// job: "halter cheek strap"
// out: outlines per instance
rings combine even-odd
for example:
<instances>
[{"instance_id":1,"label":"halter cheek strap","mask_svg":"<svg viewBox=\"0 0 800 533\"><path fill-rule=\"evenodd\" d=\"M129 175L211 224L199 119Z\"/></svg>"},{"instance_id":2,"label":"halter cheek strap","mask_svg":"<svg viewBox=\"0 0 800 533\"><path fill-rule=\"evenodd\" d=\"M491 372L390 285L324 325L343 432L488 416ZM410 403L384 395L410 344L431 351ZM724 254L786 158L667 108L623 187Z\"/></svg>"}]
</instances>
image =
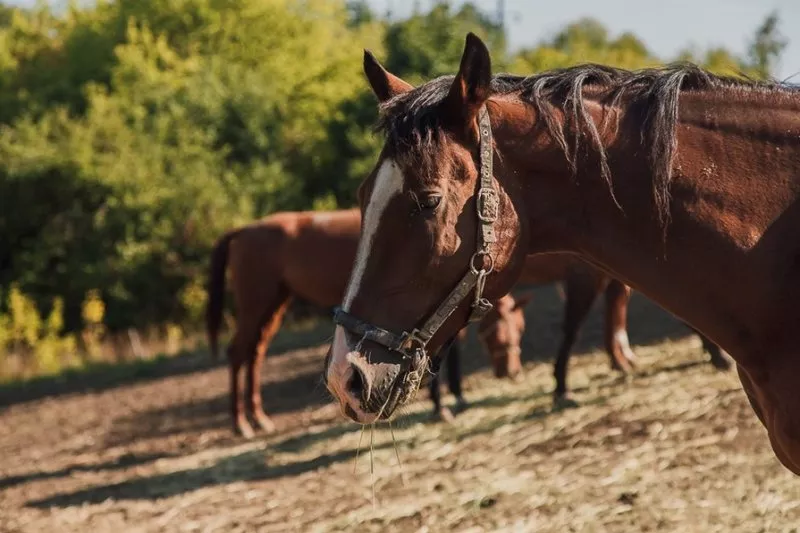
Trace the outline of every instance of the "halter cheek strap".
<instances>
[{"instance_id":1,"label":"halter cheek strap","mask_svg":"<svg viewBox=\"0 0 800 533\"><path fill-rule=\"evenodd\" d=\"M435 334L474 288L475 292L468 323L480 320L494 307L483 295L486 278L494 269L494 260L491 247L497 240L494 226L499 214L499 196L493 181L493 154L491 125L487 109L484 105L479 112L479 130L480 138L479 151L480 173L475 197L478 223L477 250L471 257L466 273L445 299L419 328L397 334L369 323L356 317L339 307L334 310L334 322L362 339L372 341L400 354L403 360L411 360L425 356L425 348Z\"/></svg>"}]
</instances>

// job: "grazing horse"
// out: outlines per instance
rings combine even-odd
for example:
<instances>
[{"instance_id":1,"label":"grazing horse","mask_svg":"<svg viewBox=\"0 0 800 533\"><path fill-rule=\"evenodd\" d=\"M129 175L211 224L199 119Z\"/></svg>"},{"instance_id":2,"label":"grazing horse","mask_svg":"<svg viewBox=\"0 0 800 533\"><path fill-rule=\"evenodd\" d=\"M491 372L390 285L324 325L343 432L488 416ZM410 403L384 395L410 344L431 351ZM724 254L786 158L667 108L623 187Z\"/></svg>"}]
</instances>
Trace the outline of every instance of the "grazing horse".
<instances>
[{"instance_id":1,"label":"grazing horse","mask_svg":"<svg viewBox=\"0 0 800 533\"><path fill-rule=\"evenodd\" d=\"M509 293L496 301L492 313L487 315L478 326L478 337L489 355L495 377L516 379L522 369L520 341L525 328L524 307L534 295L529 292L514 297ZM466 407L461 388L462 377L461 368L460 343L466 335L465 327L451 341L449 351L445 354L449 390L456 398L456 409L461 410ZM441 358L433 362L430 375L429 390L434 406L434 416L446 421L452 421L454 417L451 411L442 405L441 399L439 365L445 361Z\"/></svg>"},{"instance_id":2,"label":"grazing horse","mask_svg":"<svg viewBox=\"0 0 800 533\"><path fill-rule=\"evenodd\" d=\"M598 65L584 65L523 77L508 75L492 76L490 54L481 40L469 33L457 75L437 78L416 88L385 70L371 54L365 51L364 71L380 104L385 143L374 171L363 181L358 194L364 221L354 271L335 319L334 338L323 370L328 388L350 418L364 424L388 418L418 390L420 373L439 346L471 320L485 315L492 300L506 294L520 276L527 255L552 252L573 253L603 269L698 329L731 354L750 404L767 431L774 454L789 470L800 475L800 316L795 309L800 296L800 91L783 85L719 77L688 64L632 72Z\"/></svg>"},{"instance_id":3,"label":"grazing horse","mask_svg":"<svg viewBox=\"0 0 800 533\"><path fill-rule=\"evenodd\" d=\"M360 232L360 212L356 209L329 212L285 212L272 215L252 224L230 231L218 240L212 252L208 283L207 332L212 357L218 357L218 335L222 319L226 270L230 268L237 319L236 329L228 350L230 370L230 408L235 431L248 438L255 434L245 414L245 404L260 428L268 433L274 431L274 424L263 410L260 386L261 366L270 343L277 332L292 297L297 296L322 307L330 307L341 301L354 260ZM488 316L482 327L496 332L484 339L498 377L511 375L519 369L519 358L508 357L506 352L519 344L509 347L502 333L518 327L515 323L510 326L497 323L517 318L509 314ZM451 355L450 389L456 396L459 406L464 406L460 385L459 356L457 351ZM439 394L433 396L434 412L446 419L453 415L442 408ZM241 366L246 366L246 392L243 399L240 389ZM514 305L512 296L500 298ZM453 349L457 349L457 343L452 343Z\"/></svg>"},{"instance_id":4,"label":"grazing horse","mask_svg":"<svg viewBox=\"0 0 800 533\"><path fill-rule=\"evenodd\" d=\"M569 360L580 329L598 296L605 292L605 305L604 344L613 369L628 373L636 363L636 358L630 346L627 331L627 309L631 291L629 287L572 255L566 254L547 254L527 256L518 284L539 286L562 282L565 295L565 303L562 327L562 339L556 355L554 367L555 388L554 393L554 404L571 403L567 382L567 375ZM487 334L492 333L489 343L483 342L495 365L495 376L505 377L498 372L513 371L514 376L521 370L520 345L525 326L523 309L533 296L529 291L517 297L505 297L488 315L498 317L488 321L484 320L478 330L478 337L483 341ZM719 370L728 371L731 365L730 356L701 333L690 326L701 339L703 348L710 356L709 362ZM451 387L461 382L456 352L448 355L448 381ZM435 373L431 380L430 391L436 405L440 405L438 398L438 379ZM466 332L462 329L459 338Z\"/></svg>"},{"instance_id":5,"label":"grazing horse","mask_svg":"<svg viewBox=\"0 0 800 533\"><path fill-rule=\"evenodd\" d=\"M628 373L636 363L636 358L630 346L627 331L627 311L631 288L598 269L591 266L573 255L564 254L527 255L518 284L543 285L564 281L565 296L562 341L557 352L554 369L555 382L554 401L558 403L569 398L567 383L567 371L571 352L581 327L598 296L605 292L605 315L604 344L613 369ZM703 349L710 354L710 363L719 370L728 371L732 364L728 354L699 331L689 326L701 338Z\"/></svg>"}]
</instances>

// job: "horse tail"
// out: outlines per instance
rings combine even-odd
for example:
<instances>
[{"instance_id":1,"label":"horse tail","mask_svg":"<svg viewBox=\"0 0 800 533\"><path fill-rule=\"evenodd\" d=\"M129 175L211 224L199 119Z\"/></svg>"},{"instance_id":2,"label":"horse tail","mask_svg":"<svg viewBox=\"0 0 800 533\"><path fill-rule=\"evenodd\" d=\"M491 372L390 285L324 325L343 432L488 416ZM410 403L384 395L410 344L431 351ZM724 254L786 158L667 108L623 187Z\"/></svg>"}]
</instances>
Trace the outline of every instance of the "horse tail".
<instances>
[{"instance_id":1,"label":"horse tail","mask_svg":"<svg viewBox=\"0 0 800 533\"><path fill-rule=\"evenodd\" d=\"M238 234L240 230L234 230L223 235L217 242L212 250L207 287L208 299L206 311L206 328L210 352L214 360L218 359L218 336L223 314L228 254L230 241Z\"/></svg>"}]
</instances>

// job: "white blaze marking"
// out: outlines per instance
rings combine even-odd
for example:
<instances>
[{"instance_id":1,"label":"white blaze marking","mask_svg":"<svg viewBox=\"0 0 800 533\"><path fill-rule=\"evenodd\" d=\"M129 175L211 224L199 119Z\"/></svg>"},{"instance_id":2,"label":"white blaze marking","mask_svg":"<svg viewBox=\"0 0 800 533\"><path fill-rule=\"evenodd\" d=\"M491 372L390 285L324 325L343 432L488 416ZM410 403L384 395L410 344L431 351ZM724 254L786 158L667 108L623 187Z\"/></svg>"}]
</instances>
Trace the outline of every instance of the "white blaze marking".
<instances>
[{"instance_id":1,"label":"white blaze marking","mask_svg":"<svg viewBox=\"0 0 800 533\"><path fill-rule=\"evenodd\" d=\"M342 306L345 311L349 311L350 306L358 294L375 235L385 210L391 199L402 191L403 181L402 172L392 159L386 159L381 166L377 174L374 187L364 215L363 228L358 247L354 266Z\"/></svg>"},{"instance_id":2,"label":"white blaze marking","mask_svg":"<svg viewBox=\"0 0 800 533\"><path fill-rule=\"evenodd\" d=\"M363 230L360 238L355 261L342 306L345 311L349 311L352 304L359 292L374 238L386 208L393 197L401 193L403 185L403 176L398 166L390 159L386 159L379 169L363 220ZM353 371L346 357L351 348L346 341L345 330L340 326L336 326L331 351L331 357L327 374L328 387L341 404L349 403L352 409L365 419L368 417L360 411L358 400L350 398L346 385L352 375Z\"/></svg>"}]
</instances>

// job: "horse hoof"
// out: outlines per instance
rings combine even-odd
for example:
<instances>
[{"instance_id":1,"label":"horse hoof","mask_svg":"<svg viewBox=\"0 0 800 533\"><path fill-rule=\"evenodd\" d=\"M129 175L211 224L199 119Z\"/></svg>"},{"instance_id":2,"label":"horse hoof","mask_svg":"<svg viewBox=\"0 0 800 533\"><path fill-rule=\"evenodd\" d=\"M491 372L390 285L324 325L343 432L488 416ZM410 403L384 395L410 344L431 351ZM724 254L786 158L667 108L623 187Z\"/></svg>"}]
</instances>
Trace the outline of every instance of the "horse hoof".
<instances>
[{"instance_id":1,"label":"horse hoof","mask_svg":"<svg viewBox=\"0 0 800 533\"><path fill-rule=\"evenodd\" d=\"M513 383L520 383L523 379L523 371L519 371L509 376L508 379Z\"/></svg>"},{"instance_id":2,"label":"horse hoof","mask_svg":"<svg viewBox=\"0 0 800 533\"><path fill-rule=\"evenodd\" d=\"M615 371L619 372L623 374L628 374L632 373L635 365L632 361L623 356L619 358L613 358L611 362L611 368Z\"/></svg>"},{"instance_id":3,"label":"horse hoof","mask_svg":"<svg viewBox=\"0 0 800 533\"><path fill-rule=\"evenodd\" d=\"M469 403L463 398L456 398L455 410L457 413L461 413L469 408Z\"/></svg>"},{"instance_id":4,"label":"horse hoof","mask_svg":"<svg viewBox=\"0 0 800 533\"><path fill-rule=\"evenodd\" d=\"M433 411L432 416L433 421L441 421L447 423L454 423L455 418L451 410L446 407L442 407L439 409Z\"/></svg>"},{"instance_id":5,"label":"horse hoof","mask_svg":"<svg viewBox=\"0 0 800 533\"><path fill-rule=\"evenodd\" d=\"M567 393L559 394L554 394L553 405L554 410L560 410L579 407L579 403L575 400Z\"/></svg>"},{"instance_id":6,"label":"horse hoof","mask_svg":"<svg viewBox=\"0 0 800 533\"><path fill-rule=\"evenodd\" d=\"M249 423L245 421L241 420L234 426L234 432L238 435L245 439L251 439L255 436L255 432Z\"/></svg>"},{"instance_id":7,"label":"horse hoof","mask_svg":"<svg viewBox=\"0 0 800 533\"><path fill-rule=\"evenodd\" d=\"M276 427L274 423L268 416L264 415L263 417L257 417L256 421L260 429L266 433L271 434L276 432Z\"/></svg>"}]
</instances>

